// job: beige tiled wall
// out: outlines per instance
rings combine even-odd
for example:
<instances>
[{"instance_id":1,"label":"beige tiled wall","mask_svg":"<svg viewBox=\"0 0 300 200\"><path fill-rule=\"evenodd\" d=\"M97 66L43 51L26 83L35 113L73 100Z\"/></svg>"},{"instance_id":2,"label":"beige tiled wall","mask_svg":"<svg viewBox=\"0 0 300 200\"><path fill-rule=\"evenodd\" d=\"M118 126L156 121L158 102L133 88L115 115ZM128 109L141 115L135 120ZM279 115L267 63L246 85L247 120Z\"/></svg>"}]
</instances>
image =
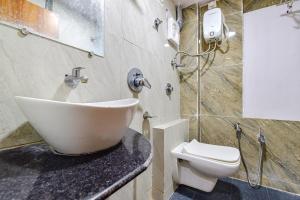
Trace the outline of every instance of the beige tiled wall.
<instances>
[{"instance_id":1,"label":"beige tiled wall","mask_svg":"<svg viewBox=\"0 0 300 200\"><path fill-rule=\"evenodd\" d=\"M177 159L171 155L171 151L180 144L188 140L188 134L189 130L188 125L188 120L183 119L173 121L154 127L153 136L154 157L153 160L153 199L160 200L169 200L169 199L177 186L173 179L173 174L177 172Z\"/></svg>"},{"instance_id":2,"label":"beige tiled wall","mask_svg":"<svg viewBox=\"0 0 300 200\"><path fill-rule=\"evenodd\" d=\"M128 0L110 0L105 2L105 58L98 57L88 58L87 53L49 40L32 35L25 37L19 37L16 30L0 24L0 56L1 68L0 87L1 91L0 98L0 138L4 139L0 143L0 148L9 147L39 141L40 139L20 111L14 100L14 95L19 95L56 100L76 102L105 101L135 96L141 100L141 105L131 127L142 132L143 122L142 113L147 110L151 114L159 117L150 121L150 125L166 122L178 118L180 110L179 99L179 81L177 73L170 65L170 60L176 51L170 47L165 47L166 39L166 7L170 11L171 15L175 15L175 8L170 1L165 1L163 5L159 0L138 0L134 1ZM152 90L145 89L138 95L132 94L127 85L127 71L134 67L139 67L152 85ZM87 68L82 72L89 77L89 82L85 84L80 84L78 88L72 90L65 86L63 81L65 73L70 73L74 66L82 66ZM169 81L175 87L171 98L165 95L164 88ZM153 27L153 23L156 16L165 21L160 27L158 33Z\"/></svg>"},{"instance_id":3,"label":"beige tiled wall","mask_svg":"<svg viewBox=\"0 0 300 200\"><path fill-rule=\"evenodd\" d=\"M258 1L250 0L243 0L243 10L244 12L248 12L259 9L270 6L280 4L280 3L285 1L281 0L262 0Z\"/></svg>"},{"instance_id":4,"label":"beige tiled wall","mask_svg":"<svg viewBox=\"0 0 300 200\"><path fill-rule=\"evenodd\" d=\"M152 167L150 167L144 172L140 175L134 180L128 183L113 194L109 197L108 196L107 200L152 200L152 181L151 177L152 171Z\"/></svg>"},{"instance_id":5,"label":"beige tiled wall","mask_svg":"<svg viewBox=\"0 0 300 200\"><path fill-rule=\"evenodd\" d=\"M193 123L190 123L190 130L196 130L200 127L198 134L201 141L207 143L232 146L237 147L237 140L233 127L233 123L240 122L246 134L242 139L243 153L250 168L251 178L254 178L255 171L258 159L258 145L256 137L259 126L264 130L266 137L266 148L267 152L264 159L263 176L262 184L295 193L300 193L300 161L299 157L300 147L300 122L282 121L271 120L249 119L242 118L242 76L243 64L242 60L243 36L243 4L242 0L219 0L218 5L222 10L225 16L226 22L229 27L230 31L235 32L235 36L229 39L229 43L216 50L215 54L207 58L201 58L199 62L200 63L199 70L191 75L186 75L181 78L181 114L192 119L200 118ZM207 10L207 6L201 7L200 12L195 12L198 6L195 5L185 10L185 15L186 20L181 37L182 41L181 48L195 50L196 48L189 44L198 40L194 33L197 23L201 24L202 16L199 21L195 20ZM244 0L244 10L248 11L274 4L274 1L248 1ZM237 178L246 179L244 168L241 166L240 170L236 176ZM188 64L189 68L197 60L183 58L183 62ZM207 48L200 37L202 50ZM195 132L191 131L190 138L195 138Z\"/></svg>"},{"instance_id":6,"label":"beige tiled wall","mask_svg":"<svg viewBox=\"0 0 300 200\"><path fill-rule=\"evenodd\" d=\"M32 35L25 37L19 37L16 30L6 26L0 25L0 130L0 149L41 141L41 139L26 120L14 101L14 96L18 95L64 101L79 102L104 101L132 97L139 98L141 102L131 127L144 134L151 140L151 131L153 126L180 118L180 90L178 74L170 65L170 61L176 51L170 47L165 47L166 39L166 8L170 11L171 15L175 16L175 8L171 0L105 0L105 58L97 57L88 58L87 53L49 40ZM122 190L130 197L126 199L149 199L147 194L151 195L152 168L150 168ZM152 85L151 90L145 89L138 95L133 95L127 86L127 73L129 69L138 66ZM71 90L64 85L64 75L71 72L71 69L76 66L82 66L87 68L82 72L89 77L89 82L85 84L80 84L78 88ZM164 21L158 32L153 29L153 21L158 17ZM172 84L174 88L171 98L167 97L164 90L168 82ZM152 115L159 116L150 120L143 120L142 115L144 111L148 111ZM124 199L122 194L119 198Z\"/></svg>"},{"instance_id":7,"label":"beige tiled wall","mask_svg":"<svg viewBox=\"0 0 300 200\"><path fill-rule=\"evenodd\" d=\"M198 81L200 74L197 70L191 73L189 73L190 70L187 71L183 69L183 72L188 75L180 75L180 93L181 105L180 109L182 118L189 119L189 130L190 128L189 135L190 139L196 138L197 140L199 137L199 128L198 124L199 118L198 114L199 110L199 105L198 101L199 95L199 81ZM199 21L197 16L198 16L199 11L197 6L193 5L183 10L184 25L181 31L180 44L180 50L195 54L199 51L198 46L198 35L200 30L198 30L198 25ZM185 64L191 68L199 67L198 59L192 58L185 56L181 56L181 63ZM181 103L185 101L187 103Z\"/></svg>"}]
</instances>

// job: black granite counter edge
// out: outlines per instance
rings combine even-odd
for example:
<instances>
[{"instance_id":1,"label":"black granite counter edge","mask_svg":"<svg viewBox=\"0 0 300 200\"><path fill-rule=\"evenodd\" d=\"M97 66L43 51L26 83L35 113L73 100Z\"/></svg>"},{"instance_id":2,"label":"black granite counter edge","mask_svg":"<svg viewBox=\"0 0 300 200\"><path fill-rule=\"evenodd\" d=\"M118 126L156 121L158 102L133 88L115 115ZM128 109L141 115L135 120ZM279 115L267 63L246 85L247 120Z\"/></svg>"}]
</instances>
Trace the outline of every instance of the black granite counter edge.
<instances>
[{"instance_id":1,"label":"black granite counter edge","mask_svg":"<svg viewBox=\"0 0 300 200\"><path fill-rule=\"evenodd\" d=\"M142 134L132 129L128 129L127 133L123 138L121 142L112 149L88 155L75 157L59 156L52 153L48 145L44 143L32 144L0 152L0 169L2 172L0 178L0 199L25 199L29 200L44 199L88 199L105 199L134 179L148 168L151 163L153 155L153 150L150 141Z\"/></svg>"},{"instance_id":2,"label":"black granite counter edge","mask_svg":"<svg viewBox=\"0 0 300 200\"><path fill-rule=\"evenodd\" d=\"M133 171L118 181L116 182L108 188L103 191L102 192L97 194L92 197L88 198L88 200L100 200L108 198L110 196L116 192L128 183L133 180L139 175L145 171L148 168L152 161L153 156L153 152L152 143L151 146L151 152L148 158L143 165Z\"/></svg>"}]
</instances>

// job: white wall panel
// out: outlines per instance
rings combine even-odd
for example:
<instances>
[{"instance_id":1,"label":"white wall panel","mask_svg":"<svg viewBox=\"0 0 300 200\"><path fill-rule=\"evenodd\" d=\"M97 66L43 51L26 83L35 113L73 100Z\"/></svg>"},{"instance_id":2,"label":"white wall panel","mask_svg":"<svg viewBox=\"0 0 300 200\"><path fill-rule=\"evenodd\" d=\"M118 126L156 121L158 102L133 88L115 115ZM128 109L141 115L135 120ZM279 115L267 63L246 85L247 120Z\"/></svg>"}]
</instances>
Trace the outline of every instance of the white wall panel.
<instances>
[{"instance_id":1,"label":"white wall panel","mask_svg":"<svg viewBox=\"0 0 300 200\"><path fill-rule=\"evenodd\" d=\"M244 14L244 58L243 81L243 117L285 120L300 120L300 2L296 0L293 10L296 12L292 15L281 15L287 12L287 5L269 7L261 9Z\"/></svg>"}]
</instances>

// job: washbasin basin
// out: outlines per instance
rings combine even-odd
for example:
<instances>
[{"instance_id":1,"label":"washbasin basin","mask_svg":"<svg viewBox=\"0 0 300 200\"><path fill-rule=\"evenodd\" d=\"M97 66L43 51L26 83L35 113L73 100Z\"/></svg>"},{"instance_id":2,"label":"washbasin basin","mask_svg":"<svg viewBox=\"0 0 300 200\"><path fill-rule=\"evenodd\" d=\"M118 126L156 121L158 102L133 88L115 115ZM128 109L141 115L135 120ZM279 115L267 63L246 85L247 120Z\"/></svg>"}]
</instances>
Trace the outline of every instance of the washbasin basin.
<instances>
[{"instance_id":1,"label":"washbasin basin","mask_svg":"<svg viewBox=\"0 0 300 200\"><path fill-rule=\"evenodd\" d=\"M87 154L106 149L112 147L120 142L131 122L134 116L139 100L134 98L103 102L85 103L72 103L25 97L16 96L15 98L17 103L31 124L45 141L50 145L52 149L59 153L69 155L76 155Z\"/></svg>"}]
</instances>

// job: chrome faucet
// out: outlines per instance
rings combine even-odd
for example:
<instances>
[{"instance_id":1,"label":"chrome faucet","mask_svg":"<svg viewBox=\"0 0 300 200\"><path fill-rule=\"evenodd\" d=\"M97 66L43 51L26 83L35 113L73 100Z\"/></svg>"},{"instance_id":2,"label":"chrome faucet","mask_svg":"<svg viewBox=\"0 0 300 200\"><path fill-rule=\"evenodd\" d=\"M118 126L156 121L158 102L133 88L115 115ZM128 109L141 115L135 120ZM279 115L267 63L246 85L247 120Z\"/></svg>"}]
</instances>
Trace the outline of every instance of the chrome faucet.
<instances>
[{"instance_id":1,"label":"chrome faucet","mask_svg":"<svg viewBox=\"0 0 300 200\"><path fill-rule=\"evenodd\" d=\"M241 139L241 137L243 133L243 131L241 127L240 128L240 123L236 123L235 125L234 123L234 128L236 132L236 135L238 139Z\"/></svg>"},{"instance_id":2,"label":"chrome faucet","mask_svg":"<svg viewBox=\"0 0 300 200\"><path fill-rule=\"evenodd\" d=\"M143 77L136 77L138 78L134 79L134 84L136 87L143 86L149 88L147 89L151 89L152 86L151 85L147 79Z\"/></svg>"},{"instance_id":3,"label":"chrome faucet","mask_svg":"<svg viewBox=\"0 0 300 200\"><path fill-rule=\"evenodd\" d=\"M80 76L80 71L86 68L80 67L76 67L72 69L72 73L71 75L67 74L66 73L65 78L64 80L65 84L72 88L76 88L80 82L83 83L87 83L88 81L88 77L86 76Z\"/></svg>"},{"instance_id":4,"label":"chrome faucet","mask_svg":"<svg viewBox=\"0 0 300 200\"><path fill-rule=\"evenodd\" d=\"M158 116L151 116L148 111L145 111L143 115L143 119L148 120L146 119L155 118Z\"/></svg>"},{"instance_id":5,"label":"chrome faucet","mask_svg":"<svg viewBox=\"0 0 300 200\"><path fill-rule=\"evenodd\" d=\"M259 132L257 136L258 142L262 145L264 145L266 142L265 136L263 131L262 128L259 128Z\"/></svg>"}]
</instances>

